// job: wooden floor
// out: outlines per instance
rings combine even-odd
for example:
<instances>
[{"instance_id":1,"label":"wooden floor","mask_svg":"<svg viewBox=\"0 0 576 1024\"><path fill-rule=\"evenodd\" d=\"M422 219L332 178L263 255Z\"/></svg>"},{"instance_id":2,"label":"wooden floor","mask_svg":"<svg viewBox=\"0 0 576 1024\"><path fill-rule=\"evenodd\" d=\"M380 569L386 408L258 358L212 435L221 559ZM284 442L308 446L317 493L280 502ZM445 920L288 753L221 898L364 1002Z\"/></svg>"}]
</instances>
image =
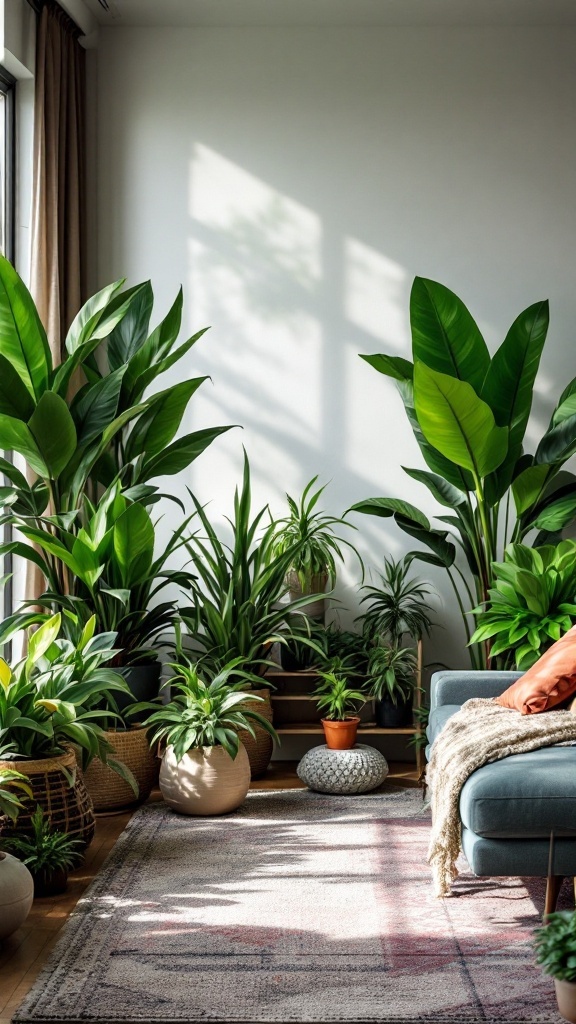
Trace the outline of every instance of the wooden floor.
<instances>
[{"instance_id":1,"label":"wooden floor","mask_svg":"<svg viewBox=\"0 0 576 1024\"><path fill-rule=\"evenodd\" d=\"M70 875L68 890L64 895L36 900L24 926L12 936L0 944L0 1024L10 1024L11 1018L41 969L57 939L59 930L95 875L131 817L131 812L98 817L95 838L88 851L83 866ZM251 789L265 789L305 788L296 775L294 762L273 762L263 778L252 782ZM414 765L390 763L390 780L408 787L416 787L418 783ZM150 799L160 799L159 793L154 793Z\"/></svg>"}]
</instances>

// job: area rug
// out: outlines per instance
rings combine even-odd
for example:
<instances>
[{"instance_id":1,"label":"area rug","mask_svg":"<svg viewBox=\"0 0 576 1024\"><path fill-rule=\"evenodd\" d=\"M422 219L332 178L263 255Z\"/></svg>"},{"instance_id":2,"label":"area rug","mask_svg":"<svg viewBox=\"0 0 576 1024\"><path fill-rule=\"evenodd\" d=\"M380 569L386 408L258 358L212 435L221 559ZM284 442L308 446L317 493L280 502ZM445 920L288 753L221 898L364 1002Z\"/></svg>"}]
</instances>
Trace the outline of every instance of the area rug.
<instances>
[{"instance_id":1,"label":"area rug","mask_svg":"<svg viewBox=\"0 0 576 1024\"><path fill-rule=\"evenodd\" d=\"M241 810L223 818L195 819L178 816L159 803L138 810L65 928L54 955L14 1019L19 1022L97 1022L101 1024L185 1022L364 1022L448 1024L541 1024L559 1021L551 982L535 967L530 939L543 905L543 886L516 879L494 881L461 874L452 899L435 899L425 856L430 824L419 792L386 785L379 792L364 796L326 796L305 791L252 792Z\"/></svg>"}]
</instances>

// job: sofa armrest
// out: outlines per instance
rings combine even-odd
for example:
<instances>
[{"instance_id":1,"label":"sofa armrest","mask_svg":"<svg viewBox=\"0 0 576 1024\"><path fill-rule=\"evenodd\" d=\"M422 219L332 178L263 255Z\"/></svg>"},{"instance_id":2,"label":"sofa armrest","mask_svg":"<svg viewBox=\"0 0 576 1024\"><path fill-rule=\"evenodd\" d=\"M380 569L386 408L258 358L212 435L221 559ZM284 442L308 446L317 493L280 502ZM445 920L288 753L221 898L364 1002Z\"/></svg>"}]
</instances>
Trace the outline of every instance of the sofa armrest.
<instances>
[{"instance_id":1,"label":"sofa armrest","mask_svg":"<svg viewBox=\"0 0 576 1024\"><path fill-rule=\"evenodd\" d=\"M431 710L446 704L459 705L472 698L479 697L484 697L488 698L498 696L506 690L514 681L520 677L523 673L515 671L442 670L434 673L431 680Z\"/></svg>"}]
</instances>

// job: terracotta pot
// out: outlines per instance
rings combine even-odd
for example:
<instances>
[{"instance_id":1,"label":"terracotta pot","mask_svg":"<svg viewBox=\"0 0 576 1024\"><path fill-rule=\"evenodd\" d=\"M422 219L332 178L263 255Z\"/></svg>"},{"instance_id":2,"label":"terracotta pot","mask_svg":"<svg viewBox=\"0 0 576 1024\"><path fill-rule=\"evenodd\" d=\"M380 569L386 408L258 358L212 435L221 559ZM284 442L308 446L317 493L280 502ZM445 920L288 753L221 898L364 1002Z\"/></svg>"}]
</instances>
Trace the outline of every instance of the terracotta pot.
<instances>
[{"instance_id":1,"label":"terracotta pot","mask_svg":"<svg viewBox=\"0 0 576 1024\"><path fill-rule=\"evenodd\" d=\"M27 867L14 856L0 851L0 940L6 938L18 929L25 921L31 908L34 895L34 884L32 876Z\"/></svg>"},{"instance_id":2,"label":"terracotta pot","mask_svg":"<svg viewBox=\"0 0 576 1024\"><path fill-rule=\"evenodd\" d=\"M243 803L250 785L250 764L244 747L241 743L234 761L222 746L191 748L178 763L172 747L168 747L163 757L160 770L160 788L165 802L179 813L197 816L210 816L224 814L234 810Z\"/></svg>"},{"instance_id":3,"label":"terracotta pot","mask_svg":"<svg viewBox=\"0 0 576 1024\"><path fill-rule=\"evenodd\" d=\"M110 768L104 765L99 758L94 758L83 775L85 783L94 805L94 811L102 813L123 809L145 801L149 796L153 787L157 784L160 764L158 759L150 749L146 730L142 728L133 728L126 731L108 731L104 734L113 747L115 758L129 768L138 783L139 793L137 797L129 784Z\"/></svg>"},{"instance_id":4,"label":"terracotta pot","mask_svg":"<svg viewBox=\"0 0 576 1024\"><path fill-rule=\"evenodd\" d=\"M343 721L335 721L322 719L322 724L324 731L326 742L329 749L343 750L352 748L356 742L357 731L360 720L359 716L348 718Z\"/></svg>"},{"instance_id":5,"label":"terracotta pot","mask_svg":"<svg viewBox=\"0 0 576 1024\"><path fill-rule=\"evenodd\" d=\"M558 1008L561 1016L572 1024L576 1024L576 983L562 980L554 979Z\"/></svg>"},{"instance_id":6,"label":"terracotta pot","mask_svg":"<svg viewBox=\"0 0 576 1024\"><path fill-rule=\"evenodd\" d=\"M34 834L31 819L38 804L47 813L52 827L81 841L86 849L94 837L95 820L92 802L84 783L83 775L77 764L75 753L71 747L66 753L49 758L34 760L0 760L0 768L16 769L26 776L33 793L33 797L19 796L25 808L19 815L17 824L19 832L29 835ZM0 836L14 834L15 828L11 821L5 817L0 819ZM70 775L75 777L74 785L70 786L68 779ZM67 775L61 769L66 769Z\"/></svg>"},{"instance_id":7,"label":"terracotta pot","mask_svg":"<svg viewBox=\"0 0 576 1024\"><path fill-rule=\"evenodd\" d=\"M310 587L303 591L298 574L295 570L290 570L286 577L289 588L289 595L290 601L296 600L305 594L324 594L328 583L328 572L313 574L310 579ZM312 618L323 620L326 608L326 599L322 598L299 609L303 613Z\"/></svg>"},{"instance_id":8,"label":"terracotta pot","mask_svg":"<svg viewBox=\"0 0 576 1024\"><path fill-rule=\"evenodd\" d=\"M251 778L259 778L267 769L271 759L273 748L273 739L263 727L252 720L251 724L255 732L254 739L246 730L240 730L238 734L241 742L246 750L250 764ZM247 709L258 713L272 724L273 716L269 689L265 688L251 690L255 697L263 697L263 702L256 700L248 700L239 705L239 710Z\"/></svg>"}]
</instances>

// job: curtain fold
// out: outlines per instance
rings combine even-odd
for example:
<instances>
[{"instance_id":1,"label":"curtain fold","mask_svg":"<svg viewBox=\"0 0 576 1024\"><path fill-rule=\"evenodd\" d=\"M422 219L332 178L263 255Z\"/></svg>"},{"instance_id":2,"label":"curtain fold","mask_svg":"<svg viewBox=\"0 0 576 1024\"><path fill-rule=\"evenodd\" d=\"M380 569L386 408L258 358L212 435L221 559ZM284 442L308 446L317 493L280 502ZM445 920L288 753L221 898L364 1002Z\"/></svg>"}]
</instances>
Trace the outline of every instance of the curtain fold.
<instances>
[{"instance_id":1,"label":"curtain fold","mask_svg":"<svg viewBox=\"0 0 576 1024\"><path fill-rule=\"evenodd\" d=\"M85 231L85 53L78 41L80 31L55 0L47 0L39 19L36 54L31 290L48 335L55 362L59 362L63 337L85 298L86 239Z\"/></svg>"}]
</instances>

